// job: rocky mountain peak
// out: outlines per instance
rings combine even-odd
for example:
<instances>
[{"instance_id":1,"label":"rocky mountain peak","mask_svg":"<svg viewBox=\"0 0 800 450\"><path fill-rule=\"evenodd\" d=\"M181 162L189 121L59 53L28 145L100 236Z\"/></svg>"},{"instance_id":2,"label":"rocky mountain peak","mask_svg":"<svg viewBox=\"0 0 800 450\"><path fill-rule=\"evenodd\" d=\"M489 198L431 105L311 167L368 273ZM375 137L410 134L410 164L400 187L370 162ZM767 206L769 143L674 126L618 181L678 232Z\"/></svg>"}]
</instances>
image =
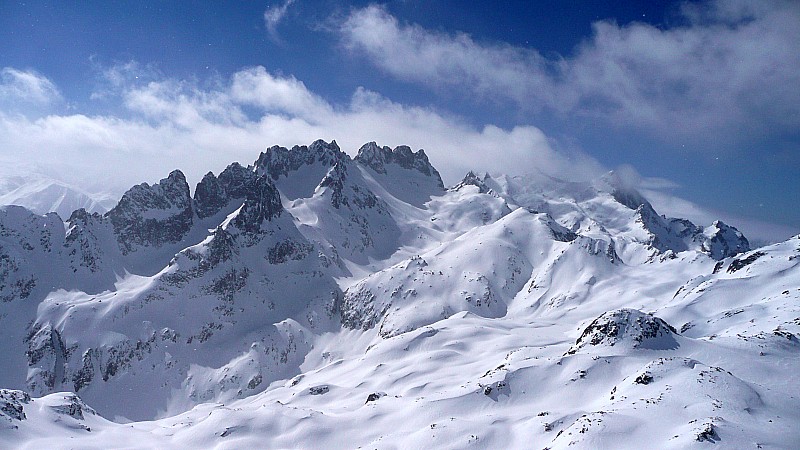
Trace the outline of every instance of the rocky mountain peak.
<instances>
[{"instance_id":1,"label":"rocky mountain peak","mask_svg":"<svg viewBox=\"0 0 800 450\"><path fill-rule=\"evenodd\" d=\"M434 177L442 189L444 188L440 175L436 169L432 166L425 152L421 148L418 152L413 152L410 147L404 145L398 146L393 150L386 146L380 147L374 142L369 142L361 147L355 159L355 161L369 167L379 174L387 174L386 166L390 164L394 164L404 169L415 170L427 176Z\"/></svg>"},{"instance_id":2,"label":"rocky mountain peak","mask_svg":"<svg viewBox=\"0 0 800 450\"><path fill-rule=\"evenodd\" d=\"M105 215L111 222L123 253L134 251L137 246L158 246L168 242L177 242L191 229L193 212L189 186L182 171L176 170L170 173L168 177L151 186L145 183L135 186L127 191L117 205Z\"/></svg>"},{"instance_id":3,"label":"rocky mountain peak","mask_svg":"<svg viewBox=\"0 0 800 450\"><path fill-rule=\"evenodd\" d=\"M274 181L283 176L288 176L290 172L296 171L305 165L310 165L318 162L327 167L333 166L338 161L349 158L339 147L335 141L328 143L320 139L315 141L309 146L295 146L290 150L284 147L276 146L269 147L266 151L261 153L255 164L255 170L257 174L268 174Z\"/></svg>"},{"instance_id":4,"label":"rocky mountain peak","mask_svg":"<svg viewBox=\"0 0 800 450\"><path fill-rule=\"evenodd\" d=\"M168 176L152 186L147 183L143 183L133 187L126 192L116 207L109 212L110 216L126 213L142 213L148 210L155 209L167 210L173 208L181 209L190 206L191 202L188 184L183 173L179 170L174 170Z\"/></svg>"},{"instance_id":5,"label":"rocky mountain peak","mask_svg":"<svg viewBox=\"0 0 800 450\"><path fill-rule=\"evenodd\" d=\"M462 180L455 186L450 190L457 191L461 189L466 186L474 186L478 187L480 193L488 193L490 189L484 181L488 175L483 178L480 177L472 171L469 171Z\"/></svg>"},{"instance_id":6,"label":"rocky mountain peak","mask_svg":"<svg viewBox=\"0 0 800 450\"><path fill-rule=\"evenodd\" d=\"M716 220L700 234L705 238L702 243L701 250L705 252L714 259L719 260L739 254L750 250L750 244L743 234L734 227L728 225L719 220Z\"/></svg>"},{"instance_id":7,"label":"rocky mountain peak","mask_svg":"<svg viewBox=\"0 0 800 450\"><path fill-rule=\"evenodd\" d=\"M359 150L357 155L355 161L365 165L371 168L378 173L385 174L386 172L384 165L387 158L386 154L391 154L391 150L388 146L380 147L373 141L363 145Z\"/></svg>"},{"instance_id":8,"label":"rocky mountain peak","mask_svg":"<svg viewBox=\"0 0 800 450\"><path fill-rule=\"evenodd\" d=\"M256 178L256 176L252 170L241 165L237 161L225 168L218 177L219 182L227 194L229 198L245 198L251 185Z\"/></svg>"},{"instance_id":9,"label":"rocky mountain peak","mask_svg":"<svg viewBox=\"0 0 800 450\"><path fill-rule=\"evenodd\" d=\"M252 234L258 234L261 230L262 224L280 216L283 210L279 192L275 185L269 177L265 175L260 175L254 182L239 213L236 217L233 222L237 229Z\"/></svg>"},{"instance_id":10,"label":"rocky mountain peak","mask_svg":"<svg viewBox=\"0 0 800 450\"><path fill-rule=\"evenodd\" d=\"M195 203L195 209L199 218L204 218L212 215L224 207L227 202L227 194L220 184L218 179L212 172L208 172L196 186L194 199Z\"/></svg>"},{"instance_id":11,"label":"rocky mountain peak","mask_svg":"<svg viewBox=\"0 0 800 450\"><path fill-rule=\"evenodd\" d=\"M323 139L317 139L308 147L311 152L319 156L337 155L342 151L338 145L334 139L330 143L326 143Z\"/></svg>"},{"instance_id":12,"label":"rocky mountain peak","mask_svg":"<svg viewBox=\"0 0 800 450\"><path fill-rule=\"evenodd\" d=\"M217 177L211 172L206 174L196 187L194 200L196 213L201 218L209 217L219 212L233 200L241 200L245 199L256 177L255 173L237 163L232 163Z\"/></svg>"}]
</instances>

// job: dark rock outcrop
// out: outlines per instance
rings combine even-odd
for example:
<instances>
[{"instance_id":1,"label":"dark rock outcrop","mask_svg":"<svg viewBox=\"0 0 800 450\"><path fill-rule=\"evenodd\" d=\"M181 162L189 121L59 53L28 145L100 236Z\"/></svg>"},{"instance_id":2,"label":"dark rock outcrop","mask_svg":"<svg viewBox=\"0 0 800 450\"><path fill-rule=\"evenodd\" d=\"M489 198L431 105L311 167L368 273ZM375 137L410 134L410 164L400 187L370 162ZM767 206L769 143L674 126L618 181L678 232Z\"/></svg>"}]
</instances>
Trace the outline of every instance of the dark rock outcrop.
<instances>
[{"instance_id":1,"label":"dark rock outcrop","mask_svg":"<svg viewBox=\"0 0 800 450\"><path fill-rule=\"evenodd\" d=\"M750 246L749 242L740 231L733 227L726 224L721 221L714 221L711 226L697 236L702 236L701 250L716 260L719 260L739 254L750 250Z\"/></svg>"},{"instance_id":2,"label":"dark rock outcrop","mask_svg":"<svg viewBox=\"0 0 800 450\"><path fill-rule=\"evenodd\" d=\"M488 193L491 189L485 184L484 179L477 176L473 171L469 171L461 181L450 190L454 191L458 191L466 186L474 186L478 187L480 193Z\"/></svg>"},{"instance_id":3,"label":"dark rock outcrop","mask_svg":"<svg viewBox=\"0 0 800 450\"><path fill-rule=\"evenodd\" d=\"M360 148L356 157L355 161L368 167L380 174L387 173L386 165L395 164L402 168L410 170L415 170L427 176L433 177L441 189L445 189L439 173L431 164L425 152L421 149L415 153L407 146L403 145L396 147L392 150L388 146L380 147L374 142L369 142Z\"/></svg>"},{"instance_id":4,"label":"dark rock outcrop","mask_svg":"<svg viewBox=\"0 0 800 450\"><path fill-rule=\"evenodd\" d=\"M279 193L273 182L266 175L261 175L255 181L239 213L233 221L234 226L239 230L252 234L258 234L263 223L269 221L278 216L282 213L283 209Z\"/></svg>"},{"instance_id":5,"label":"dark rock outcrop","mask_svg":"<svg viewBox=\"0 0 800 450\"><path fill-rule=\"evenodd\" d=\"M309 146L295 146L290 150L284 147L276 146L269 147L266 151L261 153L255 164L256 174L268 174L272 180L278 180L281 176L285 177L304 166L319 162L326 166L330 167L338 162L350 158L342 152L334 140L329 144L322 140L317 140Z\"/></svg>"},{"instance_id":6,"label":"dark rock outcrop","mask_svg":"<svg viewBox=\"0 0 800 450\"><path fill-rule=\"evenodd\" d=\"M32 401L30 395L26 392L18 390L0 389L0 416L4 416L11 420L21 421L26 419L23 405L30 403Z\"/></svg>"},{"instance_id":7,"label":"dark rock outcrop","mask_svg":"<svg viewBox=\"0 0 800 450\"><path fill-rule=\"evenodd\" d=\"M197 186L195 190L194 203L197 216L202 219L215 215L229 204L232 200L244 200L257 178L253 170L246 168L237 163L230 164L217 178L210 172L206 174Z\"/></svg>"},{"instance_id":8,"label":"dark rock outcrop","mask_svg":"<svg viewBox=\"0 0 800 450\"><path fill-rule=\"evenodd\" d=\"M113 226L122 254L128 254L143 246L159 247L164 244L179 242L189 231L193 222L192 200L190 196L189 187L182 172L175 170L169 176L153 186L144 183L133 187L124 194L118 205L106 214Z\"/></svg>"},{"instance_id":9,"label":"dark rock outcrop","mask_svg":"<svg viewBox=\"0 0 800 450\"><path fill-rule=\"evenodd\" d=\"M604 313L587 326L574 345L565 354L574 354L585 348L602 346L607 347L613 347L617 345L629 346L633 348L654 349L663 350L677 348L679 345L676 339L677 332L674 327L657 317L631 309L621 309Z\"/></svg>"}]
</instances>

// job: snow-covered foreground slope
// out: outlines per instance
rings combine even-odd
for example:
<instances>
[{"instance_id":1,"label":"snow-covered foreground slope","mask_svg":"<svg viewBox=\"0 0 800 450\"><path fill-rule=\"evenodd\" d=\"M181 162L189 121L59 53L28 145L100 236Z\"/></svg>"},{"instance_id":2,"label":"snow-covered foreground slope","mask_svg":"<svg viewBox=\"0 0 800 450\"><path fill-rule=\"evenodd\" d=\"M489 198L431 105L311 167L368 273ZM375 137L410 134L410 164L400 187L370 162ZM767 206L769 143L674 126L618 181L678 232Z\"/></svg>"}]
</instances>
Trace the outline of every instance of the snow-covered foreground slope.
<instances>
[{"instance_id":1,"label":"snow-covered foreground slope","mask_svg":"<svg viewBox=\"0 0 800 450\"><path fill-rule=\"evenodd\" d=\"M525 178L467 176L458 186L447 190L423 153L366 144L353 160L332 143L318 141L307 147L270 148L250 167L233 164L220 175L208 174L191 195L180 171L155 184L136 186L105 216L76 211L63 227L57 216L38 216L19 208L5 208L0 216L0 336L5 364L0 373L0 395L0 446L28 448L199 448L644 448L680 448L722 445L728 448L794 448L800 446L800 388L793 380L800 367L800 237L753 251L737 230L718 221L706 227L658 215L647 201L610 174L592 183L571 183L535 174Z\"/></svg>"}]
</instances>

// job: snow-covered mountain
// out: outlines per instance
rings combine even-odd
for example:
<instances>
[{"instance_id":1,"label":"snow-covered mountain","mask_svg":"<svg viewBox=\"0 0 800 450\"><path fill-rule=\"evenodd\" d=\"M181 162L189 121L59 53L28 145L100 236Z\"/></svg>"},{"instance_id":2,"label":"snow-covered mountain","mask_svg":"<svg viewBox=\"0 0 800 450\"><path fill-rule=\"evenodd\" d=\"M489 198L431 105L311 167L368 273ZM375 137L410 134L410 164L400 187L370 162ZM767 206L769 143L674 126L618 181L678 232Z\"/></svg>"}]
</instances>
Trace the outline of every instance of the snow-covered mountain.
<instances>
[{"instance_id":1,"label":"snow-covered mountain","mask_svg":"<svg viewBox=\"0 0 800 450\"><path fill-rule=\"evenodd\" d=\"M55 212L64 218L69 217L72 212L81 208L91 212L104 213L113 207L116 203L118 198L110 194L103 194L91 193L70 184L45 175L34 173L16 174L8 172L0 171L0 205L15 205L22 206L39 214L45 214L49 212Z\"/></svg>"},{"instance_id":2,"label":"snow-covered mountain","mask_svg":"<svg viewBox=\"0 0 800 450\"><path fill-rule=\"evenodd\" d=\"M105 214L76 209L64 223L57 214L39 215L17 205L0 208L0 384L0 436L0 445L39 447L248 447L401 448L412 447L683 448L718 443L731 447L788 448L800 446L800 388L791 379L800 367L800 237L755 250L737 229L718 221L706 227L659 215L646 199L612 173L588 183L567 182L541 174L513 177L470 174L448 190L423 151L365 144L353 159L332 142L317 141L308 146L267 148L250 166L233 163L218 175L207 173L192 192L182 172L175 170L158 183L134 186Z\"/></svg>"}]
</instances>

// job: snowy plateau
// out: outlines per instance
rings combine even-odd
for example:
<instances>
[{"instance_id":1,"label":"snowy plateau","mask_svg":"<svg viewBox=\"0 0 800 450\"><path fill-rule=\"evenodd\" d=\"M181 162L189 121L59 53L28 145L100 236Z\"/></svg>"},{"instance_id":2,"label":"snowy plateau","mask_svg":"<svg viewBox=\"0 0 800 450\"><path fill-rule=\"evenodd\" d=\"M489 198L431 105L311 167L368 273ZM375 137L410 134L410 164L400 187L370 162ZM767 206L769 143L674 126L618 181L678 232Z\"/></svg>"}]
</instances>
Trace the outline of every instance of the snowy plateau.
<instances>
[{"instance_id":1,"label":"snowy plateau","mask_svg":"<svg viewBox=\"0 0 800 450\"><path fill-rule=\"evenodd\" d=\"M209 172L193 190L177 169L158 183L133 186L108 212L36 213L17 205L0 208L0 448L538 448L774 448L800 448L800 236L754 250L738 230L719 221L706 226L659 215L647 200L612 172L590 182L569 182L540 174L518 177L467 174L461 183L447 189L423 151L365 144L354 158L321 139L308 146L270 147L249 166L233 163L217 176Z\"/></svg>"}]
</instances>

